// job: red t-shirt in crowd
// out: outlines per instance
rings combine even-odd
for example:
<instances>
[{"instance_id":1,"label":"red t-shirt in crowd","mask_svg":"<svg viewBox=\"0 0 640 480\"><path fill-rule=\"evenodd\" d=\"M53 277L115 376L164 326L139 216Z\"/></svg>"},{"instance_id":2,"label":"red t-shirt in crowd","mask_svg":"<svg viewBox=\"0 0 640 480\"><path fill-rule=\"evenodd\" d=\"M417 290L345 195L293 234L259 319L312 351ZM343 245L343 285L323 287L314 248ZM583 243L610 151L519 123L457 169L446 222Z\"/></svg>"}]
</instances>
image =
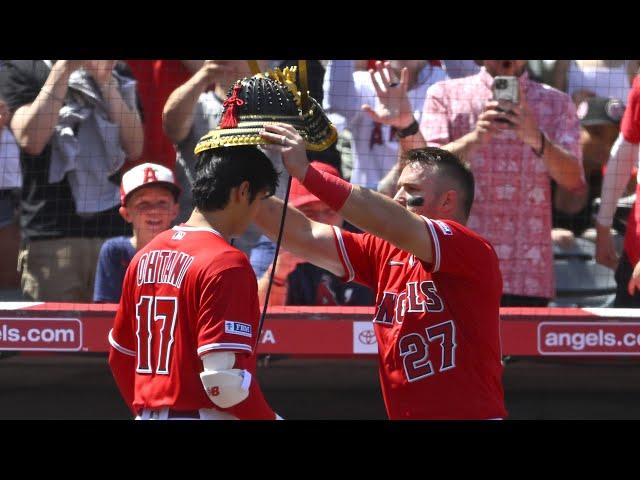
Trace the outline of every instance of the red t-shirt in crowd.
<instances>
[{"instance_id":1,"label":"red t-shirt in crowd","mask_svg":"<svg viewBox=\"0 0 640 480\"><path fill-rule=\"evenodd\" d=\"M256 377L256 341L259 319L259 310L256 278L246 256L231 245L216 230L181 225L160 234L136 254L127 271L123 285L123 293L109 340L112 347L122 354L135 357L135 378L133 407L137 412L144 408L158 409L164 407L182 411L216 407L205 393L199 374L203 369L201 357L211 352L228 351L237 353L234 368L247 369L252 375L248 398L233 407L223 410L243 419L275 419L275 414L265 400ZM113 371L114 375L126 378L126 372Z\"/></svg>"},{"instance_id":2,"label":"red t-shirt in crowd","mask_svg":"<svg viewBox=\"0 0 640 480\"><path fill-rule=\"evenodd\" d=\"M140 159L134 163L138 164L148 162L161 164L173 170L175 163L176 152L172 143L166 136L162 128L162 113L166 101L172 92L179 86L186 82L192 75L180 60L126 60L137 82L137 90L143 110L144 142L143 152Z\"/></svg>"},{"instance_id":3,"label":"red t-shirt in crowd","mask_svg":"<svg viewBox=\"0 0 640 480\"><path fill-rule=\"evenodd\" d=\"M626 108L621 123L621 132L625 140L635 144L640 143L640 76L636 76L633 82L632 87L629 93ZM640 260L640 208L637 203L640 202L640 184L636 189L636 201L630 213L626 230L624 242L624 249L632 266L635 266Z\"/></svg>"},{"instance_id":4,"label":"red t-shirt in crowd","mask_svg":"<svg viewBox=\"0 0 640 480\"><path fill-rule=\"evenodd\" d=\"M626 140L631 143L640 143L640 75L635 77L628 95L626 108L621 123L621 132Z\"/></svg>"},{"instance_id":5,"label":"red t-shirt in crowd","mask_svg":"<svg viewBox=\"0 0 640 480\"><path fill-rule=\"evenodd\" d=\"M433 264L427 263L381 239L369 234L354 234L334 227L337 248L346 273L345 280L354 280L368 286L376 292L376 312L373 320L379 353L381 386L389 419L485 419L505 417L499 325L499 308L502 291L502 280L496 253L488 242L467 228L452 221L425 219L425 231L432 241Z\"/></svg>"}]
</instances>

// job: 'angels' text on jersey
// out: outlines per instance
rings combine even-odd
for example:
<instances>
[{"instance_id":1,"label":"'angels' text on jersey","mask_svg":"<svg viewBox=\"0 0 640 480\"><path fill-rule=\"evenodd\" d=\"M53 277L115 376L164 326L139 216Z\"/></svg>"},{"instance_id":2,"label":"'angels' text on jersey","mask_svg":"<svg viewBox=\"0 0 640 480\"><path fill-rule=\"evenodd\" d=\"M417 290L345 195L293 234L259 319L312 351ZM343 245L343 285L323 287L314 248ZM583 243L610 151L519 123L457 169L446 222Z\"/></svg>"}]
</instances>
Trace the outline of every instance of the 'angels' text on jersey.
<instances>
[{"instance_id":1,"label":"'angels' text on jersey","mask_svg":"<svg viewBox=\"0 0 640 480\"><path fill-rule=\"evenodd\" d=\"M400 294L384 291L382 300L377 306L375 315L373 319L374 323L392 325L394 321L401 324L404 321L405 313L422 313L427 312L434 313L443 311L444 307L443 301L437 293L437 289L435 283L431 280L408 282L405 289Z\"/></svg>"}]
</instances>

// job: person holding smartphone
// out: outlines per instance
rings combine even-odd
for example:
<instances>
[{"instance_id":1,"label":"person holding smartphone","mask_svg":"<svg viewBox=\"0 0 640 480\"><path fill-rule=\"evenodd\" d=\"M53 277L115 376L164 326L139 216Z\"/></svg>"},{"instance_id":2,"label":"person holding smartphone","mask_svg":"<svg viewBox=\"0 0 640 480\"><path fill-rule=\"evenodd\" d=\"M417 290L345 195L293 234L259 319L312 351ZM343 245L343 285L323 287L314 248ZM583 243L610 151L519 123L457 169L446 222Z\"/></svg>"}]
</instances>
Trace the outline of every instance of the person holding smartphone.
<instances>
[{"instance_id":1,"label":"person holding smartphone","mask_svg":"<svg viewBox=\"0 0 640 480\"><path fill-rule=\"evenodd\" d=\"M439 82L428 89L420 124L420 130L411 137L411 148L425 145L442 147L460 157L470 164L476 178L476 197L469 221L469 227L489 240L498 254L504 282L503 306L545 306L555 294L551 234L551 213L552 199L550 178L569 191L581 194L586 187L580 149L580 126L575 106L567 94L531 80L526 70L527 60L484 60L480 72L473 76ZM399 117L407 117L406 96L398 94L404 87L389 85L382 73L378 95L389 113L378 121L396 122ZM402 169L396 168L392 175Z\"/></svg>"}]
</instances>

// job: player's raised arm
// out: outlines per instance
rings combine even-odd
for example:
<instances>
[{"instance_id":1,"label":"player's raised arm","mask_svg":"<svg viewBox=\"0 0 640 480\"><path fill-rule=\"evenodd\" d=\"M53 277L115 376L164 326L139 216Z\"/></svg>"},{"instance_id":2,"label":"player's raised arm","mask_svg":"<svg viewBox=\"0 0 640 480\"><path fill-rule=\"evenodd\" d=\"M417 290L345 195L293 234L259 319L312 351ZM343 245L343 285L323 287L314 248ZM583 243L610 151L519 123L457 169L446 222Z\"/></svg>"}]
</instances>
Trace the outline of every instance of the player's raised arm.
<instances>
[{"instance_id":1,"label":"player's raised arm","mask_svg":"<svg viewBox=\"0 0 640 480\"><path fill-rule=\"evenodd\" d=\"M288 206L282 244L285 249L296 255L305 258L310 262L329 271L340 278L345 274L344 269L338 255L332 226L311 220L294 207ZM269 237L275 241L278 234L283 205L283 201L275 197L271 197L264 200L260 213L254 222L264 230Z\"/></svg>"},{"instance_id":2,"label":"player's raised arm","mask_svg":"<svg viewBox=\"0 0 640 480\"><path fill-rule=\"evenodd\" d=\"M294 128L283 124L277 125L265 125L264 137L274 143L264 146L263 148L282 153L285 165L290 174L300 180L306 188L353 224L387 241L427 262L432 262L432 249L430 236L425 234L426 225L423 219L400 204L379 193L353 185L334 176L326 175L310 166L306 154L304 141ZM305 237L310 240L310 235L295 230L305 226L296 216L284 234L290 231L297 240L304 241ZM296 254L295 245L284 246ZM316 227L307 226L307 232L313 231ZM413 186L407 185L402 187L410 190ZM306 250L303 255L309 256Z\"/></svg>"}]
</instances>

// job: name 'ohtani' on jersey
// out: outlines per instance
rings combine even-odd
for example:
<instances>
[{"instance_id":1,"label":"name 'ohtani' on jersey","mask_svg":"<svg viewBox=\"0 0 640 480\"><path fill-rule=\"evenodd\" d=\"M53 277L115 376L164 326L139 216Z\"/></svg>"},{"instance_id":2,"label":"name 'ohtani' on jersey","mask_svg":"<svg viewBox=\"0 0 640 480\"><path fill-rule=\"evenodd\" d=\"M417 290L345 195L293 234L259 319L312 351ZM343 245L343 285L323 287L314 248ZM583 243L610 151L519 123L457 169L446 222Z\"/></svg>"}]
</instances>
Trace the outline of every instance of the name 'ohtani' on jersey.
<instances>
[{"instance_id":1,"label":"name 'ohtani' on jersey","mask_svg":"<svg viewBox=\"0 0 640 480\"><path fill-rule=\"evenodd\" d=\"M179 252L174 250L153 250L142 255L138 263L137 276L137 285L157 283L155 284L169 284L179 289L186 272L195 258L183 252Z\"/></svg>"}]
</instances>

